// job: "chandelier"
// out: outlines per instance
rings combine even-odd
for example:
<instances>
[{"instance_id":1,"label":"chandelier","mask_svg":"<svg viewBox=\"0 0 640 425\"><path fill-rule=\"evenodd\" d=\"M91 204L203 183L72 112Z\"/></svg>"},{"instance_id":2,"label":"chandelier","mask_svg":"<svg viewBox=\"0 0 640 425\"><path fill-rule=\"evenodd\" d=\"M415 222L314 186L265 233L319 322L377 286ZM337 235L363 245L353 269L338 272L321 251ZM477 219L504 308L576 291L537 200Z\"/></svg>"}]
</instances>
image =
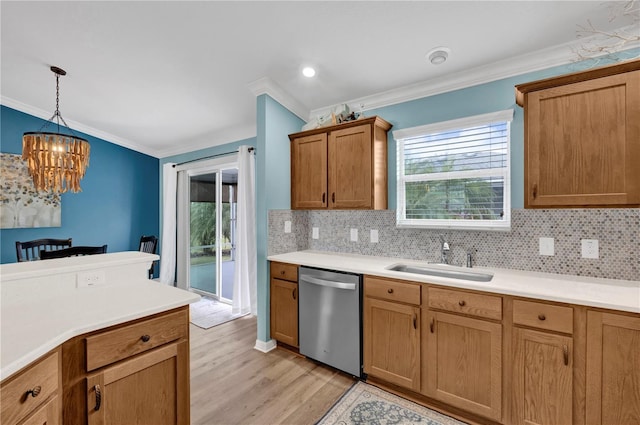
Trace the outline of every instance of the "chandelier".
<instances>
[{"instance_id":1,"label":"chandelier","mask_svg":"<svg viewBox=\"0 0 640 425\"><path fill-rule=\"evenodd\" d=\"M56 108L54 114L41 128L38 132L27 132L23 134L23 148L22 157L27 163L29 172L37 191L51 191L57 193L63 193L69 190L76 192L81 191L80 181L84 176L89 163L90 146L87 140L76 136L63 119L59 110L59 77L66 75L66 71L52 65L51 70L56 76ZM53 121L55 117L57 128L57 132L48 132L44 131ZM64 125L71 134L60 134L60 120Z\"/></svg>"}]
</instances>

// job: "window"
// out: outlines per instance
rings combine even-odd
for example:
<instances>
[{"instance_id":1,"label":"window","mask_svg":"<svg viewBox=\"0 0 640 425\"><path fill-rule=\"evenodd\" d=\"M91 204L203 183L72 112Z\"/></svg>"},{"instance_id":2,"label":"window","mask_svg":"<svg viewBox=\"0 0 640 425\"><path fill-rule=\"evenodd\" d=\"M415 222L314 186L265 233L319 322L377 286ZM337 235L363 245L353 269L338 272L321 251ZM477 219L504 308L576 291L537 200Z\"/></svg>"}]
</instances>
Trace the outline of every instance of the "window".
<instances>
[{"instance_id":1,"label":"window","mask_svg":"<svg viewBox=\"0 0 640 425\"><path fill-rule=\"evenodd\" d=\"M510 230L510 125L513 115L513 109L496 112L396 131L392 132L397 143L397 227L410 227L452 228L488 230Z\"/></svg>"}]
</instances>

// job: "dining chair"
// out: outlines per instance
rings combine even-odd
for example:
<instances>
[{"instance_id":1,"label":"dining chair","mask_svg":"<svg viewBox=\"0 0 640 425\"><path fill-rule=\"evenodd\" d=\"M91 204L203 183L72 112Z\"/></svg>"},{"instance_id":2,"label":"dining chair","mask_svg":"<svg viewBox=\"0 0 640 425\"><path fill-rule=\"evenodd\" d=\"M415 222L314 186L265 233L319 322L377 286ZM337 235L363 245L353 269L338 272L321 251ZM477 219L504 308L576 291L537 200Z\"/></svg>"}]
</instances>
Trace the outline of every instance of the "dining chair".
<instances>
[{"instance_id":1,"label":"dining chair","mask_svg":"<svg viewBox=\"0 0 640 425\"><path fill-rule=\"evenodd\" d=\"M106 244L102 246L79 246L62 249L51 251L42 251L40 256L41 260L79 256L101 254L107 253L107 246Z\"/></svg>"},{"instance_id":2,"label":"dining chair","mask_svg":"<svg viewBox=\"0 0 640 425\"><path fill-rule=\"evenodd\" d=\"M154 236L150 235L151 236L146 236L142 235L140 239L139 247L139 251L152 254L156 253L158 239ZM153 262L151 267L149 270L149 279L153 278L155 262Z\"/></svg>"},{"instance_id":3,"label":"dining chair","mask_svg":"<svg viewBox=\"0 0 640 425\"><path fill-rule=\"evenodd\" d=\"M40 239L22 242L16 241L16 247L17 261L22 262L36 260L40 259L41 252L57 250L72 247L72 238L64 239L52 239L48 238L46 239Z\"/></svg>"}]
</instances>

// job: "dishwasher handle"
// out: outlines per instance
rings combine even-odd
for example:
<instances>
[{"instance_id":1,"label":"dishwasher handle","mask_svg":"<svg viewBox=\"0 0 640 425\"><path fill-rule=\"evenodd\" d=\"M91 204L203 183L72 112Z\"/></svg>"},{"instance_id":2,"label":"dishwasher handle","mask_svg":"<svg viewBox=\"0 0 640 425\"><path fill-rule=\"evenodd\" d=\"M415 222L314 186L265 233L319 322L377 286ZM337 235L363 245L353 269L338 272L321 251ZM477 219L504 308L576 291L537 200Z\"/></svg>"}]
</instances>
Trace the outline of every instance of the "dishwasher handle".
<instances>
[{"instance_id":1,"label":"dishwasher handle","mask_svg":"<svg viewBox=\"0 0 640 425\"><path fill-rule=\"evenodd\" d=\"M315 285L348 290L356 290L357 286L355 283L348 283L340 282L329 280L321 279L310 276L304 275L300 275L300 280L308 283L315 284Z\"/></svg>"}]
</instances>

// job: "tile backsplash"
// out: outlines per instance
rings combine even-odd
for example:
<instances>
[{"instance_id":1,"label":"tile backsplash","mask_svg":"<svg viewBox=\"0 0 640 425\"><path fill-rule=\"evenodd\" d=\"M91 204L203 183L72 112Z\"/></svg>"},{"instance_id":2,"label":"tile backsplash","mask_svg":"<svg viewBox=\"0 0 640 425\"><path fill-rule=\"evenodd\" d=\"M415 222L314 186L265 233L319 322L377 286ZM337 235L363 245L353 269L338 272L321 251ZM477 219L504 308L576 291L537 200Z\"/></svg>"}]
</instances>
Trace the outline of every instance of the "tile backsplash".
<instances>
[{"instance_id":1,"label":"tile backsplash","mask_svg":"<svg viewBox=\"0 0 640 425\"><path fill-rule=\"evenodd\" d=\"M395 210L363 211L309 211L269 210L268 237L268 251L270 255L307 249L422 260L433 262L440 262L440 248L439 235L444 235L451 248L451 264L464 266L466 262L466 252L472 250L475 265L482 267L495 267L617 279L640 280L640 209L606 209L512 210L512 228L510 232L447 230L402 229L395 227ZM581 258L581 239L597 239L599 247L599 259ZM554 239L554 256L539 255L539 241L541 237ZM358 242L350 242L350 229L358 229ZM378 230L378 243L370 242L370 233L372 229ZM292 233L284 233L284 221L292 221ZM313 227L318 228L318 239L312 238Z\"/></svg>"}]
</instances>

